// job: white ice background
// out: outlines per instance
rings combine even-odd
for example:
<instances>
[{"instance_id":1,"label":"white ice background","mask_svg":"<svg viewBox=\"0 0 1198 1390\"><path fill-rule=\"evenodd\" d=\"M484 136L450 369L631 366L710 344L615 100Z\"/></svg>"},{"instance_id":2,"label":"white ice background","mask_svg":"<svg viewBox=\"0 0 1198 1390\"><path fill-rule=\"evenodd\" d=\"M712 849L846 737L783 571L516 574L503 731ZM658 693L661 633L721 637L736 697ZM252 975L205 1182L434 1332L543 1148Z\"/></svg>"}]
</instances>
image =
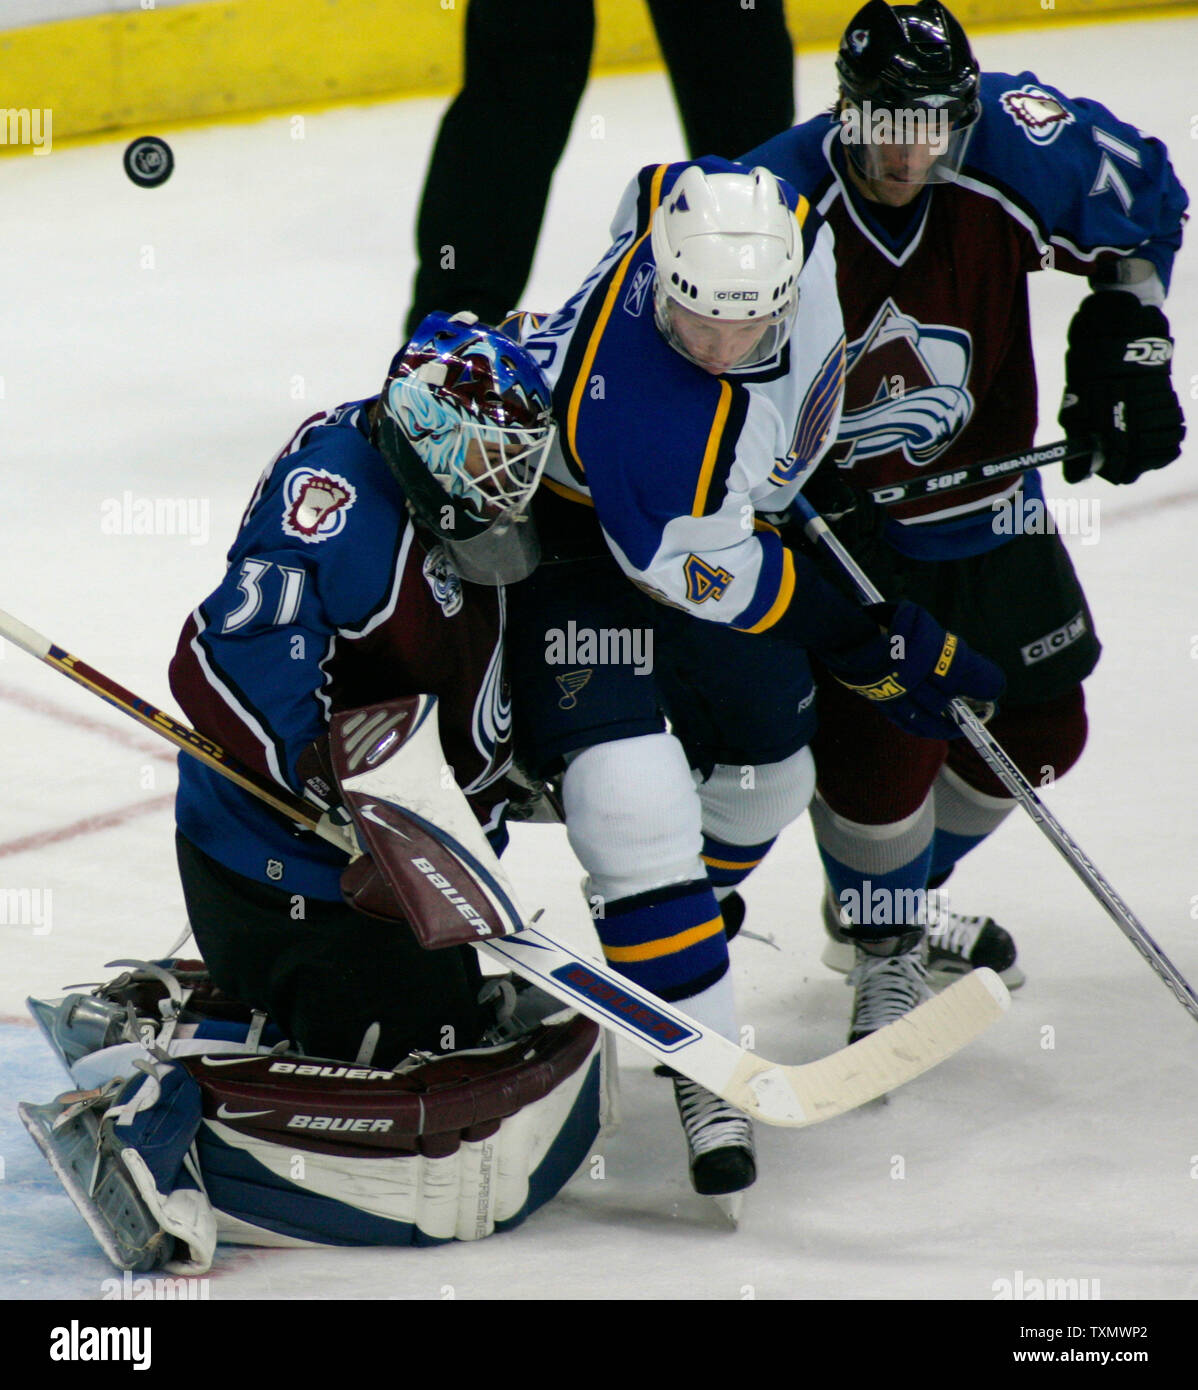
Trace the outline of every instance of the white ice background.
<instances>
[{"instance_id":1,"label":"white ice background","mask_svg":"<svg viewBox=\"0 0 1198 1390\"><path fill-rule=\"evenodd\" d=\"M959 909L989 912L1015 932L1028 978L1008 1017L963 1053L875 1107L798 1133L759 1128L760 1176L735 1234L690 1190L669 1088L631 1048L623 1054L623 1126L598 1141L595 1155L558 1198L510 1235L429 1250L220 1250L211 1278L212 1299L317 1298L992 1298L1001 1279L1091 1279L1105 1300L1198 1296L1198 1030L1025 815L1018 810L994 840L965 862L950 886ZM258 472L307 414L378 389L407 305L415 208L442 100L411 100L167 132L178 163L169 183L137 189L120 168L124 137L0 163L0 606L148 699L173 711L165 671L184 617L212 588ZM51 891L51 918L0 923L0 1298L98 1299L112 1270L14 1116L17 1099L50 1100L66 1081L24 1016L23 998L106 977L104 961L165 953L184 921L172 847L170 748L16 648L0 650L0 889ZM1193 417L1186 457L1128 490L1047 480L1049 495L1093 498L1101 505L1098 542L1070 541L1107 650L1087 688L1092 734L1083 762L1045 797L1190 980L1198 981L1195 692L1198 687L1196 341L1198 273L1192 244L1180 255L1168 310L1178 342L1174 377ZM742 939L732 948L741 1013L761 1053L789 1062L817 1057L842 1045L851 995L820 963L819 873L805 818L786 834L747 888L748 927L774 944ZM1030 30L977 39L984 67L1036 73L1071 94L1092 95L1168 143L1182 181L1198 192L1192 56L1198 49L1198 18ZM570 294L605 246L607 221L627 178L642 164L685 154L663 76L643 73L593 81L556 180L526 306L552 308ZM560 928L589 939L575 865L560 828L519 827L510 858L527 902L546 905ZM1085 283L1048 273L1032 284L1044 441L1056 437L1065 327ZM191 498L198 535L105 534L101 517L125 499ZM799 62L801 115L815 114L833 95L831 54L821 51ZM519 180L522 154L491 128L478 133L478 160L502 160ZM45 833L111 813L113 824L49 842Z\"/></svg>"}]
</instances>

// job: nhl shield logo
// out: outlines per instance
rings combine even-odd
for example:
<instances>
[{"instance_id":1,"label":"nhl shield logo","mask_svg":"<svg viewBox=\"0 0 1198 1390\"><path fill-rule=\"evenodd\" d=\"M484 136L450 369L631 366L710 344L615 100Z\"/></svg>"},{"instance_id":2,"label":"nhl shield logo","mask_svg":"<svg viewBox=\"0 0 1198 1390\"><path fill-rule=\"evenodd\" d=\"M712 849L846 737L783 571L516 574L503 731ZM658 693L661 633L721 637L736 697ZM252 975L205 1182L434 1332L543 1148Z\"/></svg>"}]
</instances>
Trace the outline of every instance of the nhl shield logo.
<instances>
[{"instance_id":1,"label":"nhl shield logo","mask_svg":"<svg viewBox=\"0 0 1198 1390\"><path fill-rule=\"evenodd\" d=\"M278 881L283 877L284 869L283 862L277 859L271 858L267 860L265 867L266 876L272 881Z\"/></svg>"},{"instance_id":2,"label":"nhl shield logo","mask_svg":"<svg viewBox=\"0 0 1198 1390\"><path fill-rule=\"evenodd\" d=\"M284 483L284 512L282 525L285 533L308 543L318 543L340 533L346 524L346 515L356 499L356 489L341 475L302 468L291 471Z\"/></svg>"},{"instance_id":3,"label":"nhl shield logo","mask_svg":"<svg viewBox=\"0 0 1198 1390\"><path fill-rule=\"evenodd\" d=\"M447 553L442 545L438 544L429 550L422 567L423 574L435 599L440 606L445 617L452 617L461 609L463 601L462 582Z\"/></svg>"}]
</instances>

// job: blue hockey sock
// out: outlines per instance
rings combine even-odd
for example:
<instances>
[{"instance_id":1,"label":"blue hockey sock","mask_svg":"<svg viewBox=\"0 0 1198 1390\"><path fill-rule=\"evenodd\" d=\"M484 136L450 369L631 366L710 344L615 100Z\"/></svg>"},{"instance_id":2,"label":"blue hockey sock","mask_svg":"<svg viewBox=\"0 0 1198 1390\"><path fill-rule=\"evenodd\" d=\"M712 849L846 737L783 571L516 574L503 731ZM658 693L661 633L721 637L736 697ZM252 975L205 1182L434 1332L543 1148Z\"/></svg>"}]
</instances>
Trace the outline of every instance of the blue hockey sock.
<instances>
[{"instance_id":1,"label":"blue hockey sock","mask_svg":"<svg viewBox=\"0 0 1198 1390\"><path fill-rule=\"evenodd\" d=\"M708 877L719 898L725 896L728 891L739 886L764 858L774 843L776 837L755 845L738 845L704 834L701 857L707 869Z\"/></svg>"},{"instance_id":2,"label":"blue hockey sock","mask_svg":"<svg viewBox=\"0 0 1198 1390\"><path fill-rule=\"evenodd\" d=\"M705 880L676 884L606 903L596 925L605 956L614 969L666 1001L687 999L710 987L728 971L728 952L722 916L710 884Z\"/></svg>"}]
</instances>

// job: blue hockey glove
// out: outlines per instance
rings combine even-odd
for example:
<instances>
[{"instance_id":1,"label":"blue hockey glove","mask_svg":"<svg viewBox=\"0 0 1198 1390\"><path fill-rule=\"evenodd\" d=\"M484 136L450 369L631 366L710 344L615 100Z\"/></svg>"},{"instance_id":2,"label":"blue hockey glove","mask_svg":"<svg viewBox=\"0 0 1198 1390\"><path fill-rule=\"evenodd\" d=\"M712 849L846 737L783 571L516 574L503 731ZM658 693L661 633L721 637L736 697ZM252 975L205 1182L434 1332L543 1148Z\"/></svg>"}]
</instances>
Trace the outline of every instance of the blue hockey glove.
<instances>
[{"instance_id":1,"label":"blue hockey glove","mask_svg":"<svg viewBox=\"0 0 1198 1390\"><path fill-rule=\"evenodd\" d=\"M944 629L925 609L905 600L896 604L877 604L866 610L888 630L874 639L849 651L820 655L838 680L875 705L878 711L911 734L932 739L953 739L961 733L948 708L955 697L991 705L1006 687L1002 671L991 660L973 651L962 639Z\"/></svg>"}]
</instances>

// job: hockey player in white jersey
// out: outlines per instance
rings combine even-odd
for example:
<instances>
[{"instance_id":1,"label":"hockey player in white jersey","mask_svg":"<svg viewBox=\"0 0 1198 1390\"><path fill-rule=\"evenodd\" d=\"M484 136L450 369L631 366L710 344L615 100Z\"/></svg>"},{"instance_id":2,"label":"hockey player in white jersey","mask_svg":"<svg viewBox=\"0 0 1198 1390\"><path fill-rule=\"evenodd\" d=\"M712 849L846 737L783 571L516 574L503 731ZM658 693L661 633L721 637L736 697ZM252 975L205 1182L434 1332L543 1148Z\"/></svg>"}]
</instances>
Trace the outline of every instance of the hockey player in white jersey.
<instances>
[{"instance_id":1,"label":"hockey player in white jersey","mask_svg":"<svg viewBox=\"0 0 1198 1390\"><path fill-rule=\"evenodd\" d=\"M730 1037L737 1031L724 917L719 904L764 856L780 831L806 808L814 782L808 742L816 725L808 649L909 730L948 738L956 730L943 712L955 694L992 700L1002 686L997 671L910 604L868 615L824 580L810 560L786 546L768 518L783 514L835 436L841 403L845 345L829 231L804 199L770 174L711 159L644 168L626 193L613 226L613 245L576 294L554 315L521 322L523 340L551 383L559 433L535 507L544 560L534 576L511 590L510 651L518 753L532 775L560 777L570 842L588 874L586 890L605 955L621 972ZM696 1191L716 1195L739 1191L756 1177L748 1119L687 1079L673 1079Z\"/></svg>"}]
</instances>

